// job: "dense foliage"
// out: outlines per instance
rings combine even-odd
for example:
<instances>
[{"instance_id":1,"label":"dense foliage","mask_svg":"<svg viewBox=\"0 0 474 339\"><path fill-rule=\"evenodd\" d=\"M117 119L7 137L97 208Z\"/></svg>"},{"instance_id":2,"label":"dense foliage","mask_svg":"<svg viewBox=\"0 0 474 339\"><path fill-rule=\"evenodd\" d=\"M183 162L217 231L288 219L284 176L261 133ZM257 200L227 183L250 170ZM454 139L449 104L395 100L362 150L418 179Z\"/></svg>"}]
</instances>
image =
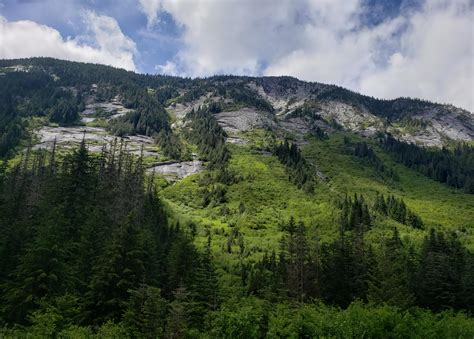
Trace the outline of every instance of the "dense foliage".
<instances>
[{"instance_id":1,"label":"dense foliage","mask_svg":"<svg viewBox=\"0 0 474 339\"><path fill-rule=\"evenodd\" d=\"M389 120L394 119L414 128L424 128L421 121L410 118L410 107L417 109L436 104L408 99L381 101L331 86L301 82L291 77L256 78L223 76L195 80L163 76L143 75L103 66L68 62L44 58L0 61L0 147L0 173L0 328L0 337L132 338L393 337L473 337L474 255L472 251L472 204L464 193L450 189L416 173L411 168L443 183L470 191L472 177L472 146L433 150L401 143L389 136L380 144L335 128L327 128L318 113L320 101L336 99L349 102ZM206 162L203 172L170 184L145 169L158 159L143 148L140 156L126 153L126 142L114 142L90 154L84 140L77 149L55 148L48 152L27 148L28 131L32 126L82 124L76 115L92 102L100 104L92 116L118 136L148 135L159 145L160 156L189 160L197 156ZM226 145L226 133L215 118L219 112L249 107L271 119L274 107L259 92L296 97L302 85L312 97L285 118L306 118L313 136L298 146L287 141L289 131L254 129L241 133L247 145ZM173 109L190 111L195 104L192 99L204 103L172 127ZM128 113L108 120L115 112L99 107L112 102L132 110ZM25 65L24 71L11 71L8 66ZM407 166L395 166L389 155ZM315 193L316 176L322 179Z\"/></svg>"},{"instance_id":2,"label":"dense foliage","mask_svg":"<svg viewBox=\"0 0 474 339\"><path fill-rule=\"evenodd\" d=\"M385 239L380 248L375 249L364 240L364 233L369 227L362 218L359 222L357 228L347 233L342 227L338 239L330 243L317 244L310 245L305 225L291 220L282 227L285 233L279 254L265 255L262 260L250 267L243 266L242 279L247 286L249 294L256 295L271 300L285 300L289 299L302 301L316 298L321 299L330 304L346 307L356 299L388 304L404 308L415 305L437 311L450 308L472 310L474 305L472 295L474 285L472 268L474 255L465 249L454 234L445 235L434 230L424 239L421 251L417 252L401 240L396 229L390 238ZM356 205L364 203L360 198L351 203Z\"/></svg>"},{"instance_id":3,"label":"dense foliage","mask_svg":"<svg viewBox=\"0 0 474 339\"><path fill-rule=\"evenodd\" d=\"M403 224L405 224L414 228L421 229L423 228L423 222L421 218L407 207L403 199L397 199L394 195L389 195L386 200L383 194L377 194L374 205L374 210L379 213L383 215L388 216L393 219Z\"/></svg>"},{"instance_id":4,"label":"dense foliage","mask_svg":"<svg viewBox=\"0 0 474 339\"><path fill-rule=\"evenodd\" d=\"M170 225L151 182L145 183L144 170L141 159L117 151L118 145L113 145L97 158L90 156L84 143L63 161L57 161L55 149L50 155L43 152L34 155L26 154L23 161L2 177L0 192L0 280L1 320L11 324L30 324L34 326L46 326L48 322L58 322L54 326L79 325L100 325L110 321L122 321L138 335L163 333L166 324L168 331L180 331L181 314L173 314L173 305L178 307L191 302L194 308L186 307L186 312L193 312L192 323L197 326L207 310L216 306L215 280L209 251L200 254L191 243L191 238L181 230L179 225ZM160 313L168 318L158 323L154 318ZM149 316L142 317L143 312Z\"/></svg>"},{"instance_id":5,"label":"dense foliage","mask_svg":"<svg viewBox=\"0 0 474 339\"><path fill-rule=\"evenodd\" d=\"M349 138L345 138L344 141L346 147L349 153L354 155L362 159L366 163L373 167L375 176L389 183L395 182L399 180L397 173L392 169L394 168L387 167L374 151L372 147L366 142L352 142Z\"/></svg>"},{"instance_id":6,"label":"dense foliage","mask_svg":"<svg viewBox=\"0 0 474 339\"><path fill-rule=\"evenodd\" d=\"M0 89L0 157L4 157L19 144L21 140L27 137L27 125L25 122L25 118L33 116L46 116L50 121L63 125L68 125L78 121L79 118L78 111L83 108L82 96L68 89L58 87L51 77L40 71L33 71L28 73L24 72L7 73L1 76Z\"/></svg>"},{"instance_id":7,"label":"dense foliage","mask_svg":"<svg viewBox=\"0 0 474 339\"><path fill-rule=\"evenodd\" d=\"M2 319L6 324L28 325L26 331L40 336L67 335L109 337L184 337L206 335L213 337L257 337L279 333L360 333L354 323L336 330L330 323L322 327L321 321L335 316L349 319L387 315L372 322L374 336L384 325L385 331L405 333L395 325L417 322L421 333L429 333L428 325L441 329L440 320L452 324L441 333L469 334L471 320L461 315L446 314L439 318L420 310L405 310L408 306L417 305L437 311L449 308L470 310L474 305L472 271L474 256L464 249L454 234L448 236L433 230L425 240L419 252L403 242L396 231L376 251L364 241L365 226L358 226L351 232L341 230L339 238L332 242L319 244L309 240L306 225L293 219L281 226L284 235L278 254L265 255L261 261L241 267L241 298L236 302L225 290L220 290L211 252L211 236L201 252L190 242L196 228L191 227L188 234L179 224L171 225L151 181L145 181L142 159L119 151L115 143L97 157L91 157L84 142L73 153L58 161L55 148L52 152L26 153L22 161L9 171L2 170L0 185L0 291ZM363 198L356 197L349 205L351 210L366 210ZM349 309L342 312L331 307L309 303L314 298ZM354 303L356 299L392 305L376 307ZM294 312L305 314L305 320L287 316L294 307ZM357 226L370 221L362 216L354 216ZM22 330L4 330L4 335L19 336ZM240 239L243 253L244 239L237 231L235 236Z\"/></svg>"},{"instance_id":8,"label":"dense foliage","mask_svg":"<svg viewBox=\"0 0 474 339\"><path fill-rule=\"evenodd\" d=\"M341 228L344 230L354 230L358 232L364 232L368 230L371 226L372 222L372 218L370 214L368 205L365 201L363 195L359 195L355 194L353 199L350 197L345 197L341 204Z\"/></svg>"},{"instance_id":9,"label":"dense foliage","mask_svg":"<svg viewBox=\"0 0 474 339\"><path fill-rule=\"evenodd\" d=\"M110 128L114 134L119 135L133 134L138 134L150 136L155 136L162 130L170 131L168 116L162 104L154 97L147 93L146 89L140 89L133 86L129 88L126 88L122 95L125 107L135 109L124 116L114 119L110 123Z\"/></svg>"},{"instance_id":10,"label":"dense foliage","mask_svg":"<svg viewBox=\"0 0 474 339\"><path fill-rule=\"evenodd\" d=\"M273 153L277 156L281 163L287 167L289 175L289 179L306 192L310 193L314 191L315 179L314 171L303 156L295 143L290 144L286 139L284 142L276 145L273 150Z\"/></svg>"},{"instance_id":11,"label":"dense foliage","mask_svg":"<svg viewBox=\"0 0 474 339\"><path fill-rule=\"evenodd\" d=\"M7 156L14 151L14 147L18 145L21 139L25 136L26 132L25 128L20 118L16 115L12 106L11 97L2 87L2 83L0 81L0 158Z\"/></svg>"},{"instance_id":12,"label":"dense foliage","mask_svg":"<svg viewBox=\"0 0 474 339\"><path fill-rule=\"evenodd\" d=\"M209 162L209 168L213 169L220 167L225 167L230 157L229 151L225 143L225 139L226 135L225 131L221 128L212 114L212 106L205 106L189 113L187 117L190 121L189 131L188 135L190 140L197 145L199 152L203 159Z\"/></svg>"},{"instance_id":13,"label":"dense foliage","mask_svg":"<svg viewBox=\"0 0 474 339\"><path fill-rule=\"evenodd\" d=\"M397 161L435 180L456 188L462 188L467 193L474 193L474 148L466 144L458 145L452 150L444 148L442 149L429 149L397 140L389 135L382 139L381 144Z\"/></svg>"}]
</instances>

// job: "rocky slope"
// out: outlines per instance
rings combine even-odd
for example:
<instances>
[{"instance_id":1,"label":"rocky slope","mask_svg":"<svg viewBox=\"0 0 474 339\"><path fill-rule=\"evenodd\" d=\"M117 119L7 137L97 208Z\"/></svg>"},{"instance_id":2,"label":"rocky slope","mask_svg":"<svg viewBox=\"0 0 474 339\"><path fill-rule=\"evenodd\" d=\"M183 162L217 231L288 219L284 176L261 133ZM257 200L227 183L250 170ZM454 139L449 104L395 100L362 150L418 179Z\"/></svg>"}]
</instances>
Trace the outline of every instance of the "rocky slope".
<instances>
[{"instance_id":1,"label":"rocky slope","mask_svg":"<svg viewBox=\"0 0 474 339\"><path fill-rule=\"evenodd\" d=\"M170 105L167 109L179 119L184 118L185 114L201 105L212 101L217 102L230 99L214 95L213 88L217 86L226 87L241 86L251 91L255 96L269 103L274 111L270 112L248 105L234 109L226 109L215 115L222 127L232 134L255 128L281 128L300 136L309 132L316 126L329 131L333 128L341 128L368 136L381 132L388 132L402 140L425 146L441 146L453 141L474 141L474 116L471 112L449 105L444 105L413 99L379 100L352 92L335 86L300 81L289 77L266 77L258 78L236 77L226 78L216 77L207 79L204 87L208 89L200 98L174 106Z\"/></svg>"},{"instance_id":2,"label":"rocky slope","mask_svg":"<svg viewBox=\"0 0 474 339\"><path fill-rule=\"evenodd\" d=\"M415 99L403 98L392 100L379 100L332 85L306 82L290 77L251 77L219 76L203 79L189 79L158 76L146 76L98 65L83 64L44 58L17 60L0 60L0 76L6 77L10 73L22 74L46 71L60 88L72 91L87 93L84 98L84 109L81 113L82 123L90 127L85 129L78 126L57 128L45 127L37 131L39 147L51 144L55 137L58 142L70 143L77 140L84 132L100 147L100 143L109 142L114 138L106 131L108 121L122 117L134 111L124 101L122 90L131 84L140 88L146 88L149 94L158 98L171 117L171 126L178 136L185 123L187 114L200 106L212 103L220 106L214 116L229 135L228 141L234 143L246 143L240 133L256 128L279 130L302 142L306 134L321 129L330 134L334 129L342 129L366 136L371 136L380 133L389 133L402 140L425 146L443 146L455 141L471 142L474 138L474 114L460 108ZM146 151L157 152L152 146L154 139L139 136L137 140L129 139L131 147L136 152L144 143ZM108 99L98 98L97 93L104 89L115 93ZM64 78L74 78L78 72L82 74L72 83ZM167 92L164 98L159 96Z\"/></svg>"}]
</instances>

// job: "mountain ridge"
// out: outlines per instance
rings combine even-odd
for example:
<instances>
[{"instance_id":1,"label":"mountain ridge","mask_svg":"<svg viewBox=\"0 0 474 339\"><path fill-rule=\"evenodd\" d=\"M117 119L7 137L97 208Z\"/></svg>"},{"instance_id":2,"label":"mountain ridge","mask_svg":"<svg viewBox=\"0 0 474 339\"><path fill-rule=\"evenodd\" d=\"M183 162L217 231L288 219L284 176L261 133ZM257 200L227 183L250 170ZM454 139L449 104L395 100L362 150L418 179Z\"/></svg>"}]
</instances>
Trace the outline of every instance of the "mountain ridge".
<instances>
[{"instance_id":1,"label":"mountain ridge","mask_svg":"<svg viewBox=\"0 0 474 339\"><path fill-rule=\"evenodd\" d=\"M426 146L441 146L453 141L474 141L474 115L468 111L449 104L441 104L413 98L379 99L357 93L339 86L304 81L288 76L256 77L224 75L193 79L158 75L144 75L122 70L117 71L136 79L136 83L162 83L165 87L167 82L173 83L182 97L193 92L197 92L183 101L184 106L195 108L207 100L226 100L215 91L222 86L226 87L241 86L264 103L259 107L250 104L243 108L253 108L253 114L266 115L259 111L269 111L263 105L268 102L273 114L281 121L292 127L299 125L302 130L307 132L315 120L326 121L319 127L330 128L328 122L338 124L343 128L366 135L373 135L378 132L390 133L402 140ZM80 65L108 70L118 70L113 67L63 61L47 58L0 60L0 68L26 71L30 67L40 67L57 77L61 76L54 73L55 63L62 63ZM178 115L184 113L164 103L170 112ZM198 99L193 97L199 95Z\"/></svg>"}]
</instances>

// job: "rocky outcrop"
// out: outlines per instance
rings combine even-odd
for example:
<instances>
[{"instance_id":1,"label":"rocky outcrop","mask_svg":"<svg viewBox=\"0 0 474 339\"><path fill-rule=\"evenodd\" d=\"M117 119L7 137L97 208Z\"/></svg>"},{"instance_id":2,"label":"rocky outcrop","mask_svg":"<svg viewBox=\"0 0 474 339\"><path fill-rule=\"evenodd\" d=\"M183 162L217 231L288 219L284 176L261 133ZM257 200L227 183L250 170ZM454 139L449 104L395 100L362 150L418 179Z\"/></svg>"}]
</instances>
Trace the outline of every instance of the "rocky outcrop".
<instances>
[{"instance_id":1,"label":"rocky outcrop","mask_svg":"<svg viewBox=\"0 0 474 339\"><path fill-rule=\"evenodd\" d=\"M152 167L148 169L148 172L152 172L160 174L164 176L168 179L172 181L182 179L190 175L198 173L204 169L202 161L196 160L191 161L184 161L180 162L174 161L159 163Z\"/></svg>"},{"instance_id":2,"label":"rocky outcrop","mask_svg":"<svg viewBox=\"0 0 474 339\"><path fill-rule=\"evenodd\" d=\"M104 145L109 145L116 140L119 143L123 141L125 148L130 152L140 156L143 146L143 156L158 157L160 156L152 138L140 135L121 138L111 135L104 128L82 126L70 127L54 127L44 126L35 132L35 136L39 140L33 148L36 149L52 149L54 142L62 148L71 149L77 147L83 139L86 141L89 151L94 152L101 152Z\"/></svg>"},{"instance_id":3,"label":"rocky outcrop","mask_svg":"<svg viewBox=\"0 0 474 339\"><path fill-rule=\"evenodd\" d=\"M276 125L274 120L271 114L266 112L258 111L254 109L250 108L246 108L235 111L225 112L214 114L218 122L223 128L227 132L230 134L234 134L240 132L249 130L255 128L262 128L273 127Z\"/></svg>"}]
</instances>

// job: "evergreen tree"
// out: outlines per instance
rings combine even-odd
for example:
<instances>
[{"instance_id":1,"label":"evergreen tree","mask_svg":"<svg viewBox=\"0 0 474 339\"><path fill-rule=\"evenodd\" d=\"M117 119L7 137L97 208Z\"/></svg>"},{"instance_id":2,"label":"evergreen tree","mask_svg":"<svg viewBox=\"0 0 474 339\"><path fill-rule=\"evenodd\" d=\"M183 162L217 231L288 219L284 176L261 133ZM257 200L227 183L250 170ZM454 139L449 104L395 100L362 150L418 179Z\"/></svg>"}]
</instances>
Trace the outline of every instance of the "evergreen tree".
<instances>
[{"instance_id":1,"label":"evergreen tree","mask_svg":"<svg viewBox=\"0 0 474 339\"><path fill-rule=\"evenodd\" d=\"M414 302L414 298L409 289L409 282L407 258L407 253L399 236L397 229L395 227L392 237L386 240L382 249L378 257L369 282L368 296L368 300L375 303L385 303L396 306L403 307L408 307Z\"/></svg>"},{"instance_id":2,"label":"evergreen tree","mask_svg":"<svg viewBox=\"0 0 474 339\"><path fill-rule=\"evenodd\" d=\"M166 300L162 298L160 289L151 286L141 285L138 289L130 290L129 292L130 296L124 316L124 323L134 337L147 338L159 338L164 336L167 303Z\"/></svg>"},{"instance_id":3,"label":"evergreen tree","mask_svg":"<svg viewBox=\"0 0 474 339\"><path fill-rule=\"evenodd\" d=\"M456 298L458 294L462 289L462 279L465 262L465 255L461 245L453 234L447 240L443 233L439 233L432 229L428 237L426 237L423 243L416 279L415 294L419 305L435 310L439 310L455 306L457 302Z\"/></svg>"},{"instance_id":4,"label":"evergreen tree","mask_svg":"<svg viewBox=\"0 0 474 339\"><path fill-rule=\"evenodd\" d=\"M130 296L129 291L143 282L145 265L144 258L146 257L145 250L140 242L140 237L139 230L135 224L133 215L130 215L127 221L116 229L109 242L104 249L103 253L99 255L95 264L88 295L89 303L93 314L93 318L97 321L112 320L120 320Z\"/></svg>"}]
</instances>

